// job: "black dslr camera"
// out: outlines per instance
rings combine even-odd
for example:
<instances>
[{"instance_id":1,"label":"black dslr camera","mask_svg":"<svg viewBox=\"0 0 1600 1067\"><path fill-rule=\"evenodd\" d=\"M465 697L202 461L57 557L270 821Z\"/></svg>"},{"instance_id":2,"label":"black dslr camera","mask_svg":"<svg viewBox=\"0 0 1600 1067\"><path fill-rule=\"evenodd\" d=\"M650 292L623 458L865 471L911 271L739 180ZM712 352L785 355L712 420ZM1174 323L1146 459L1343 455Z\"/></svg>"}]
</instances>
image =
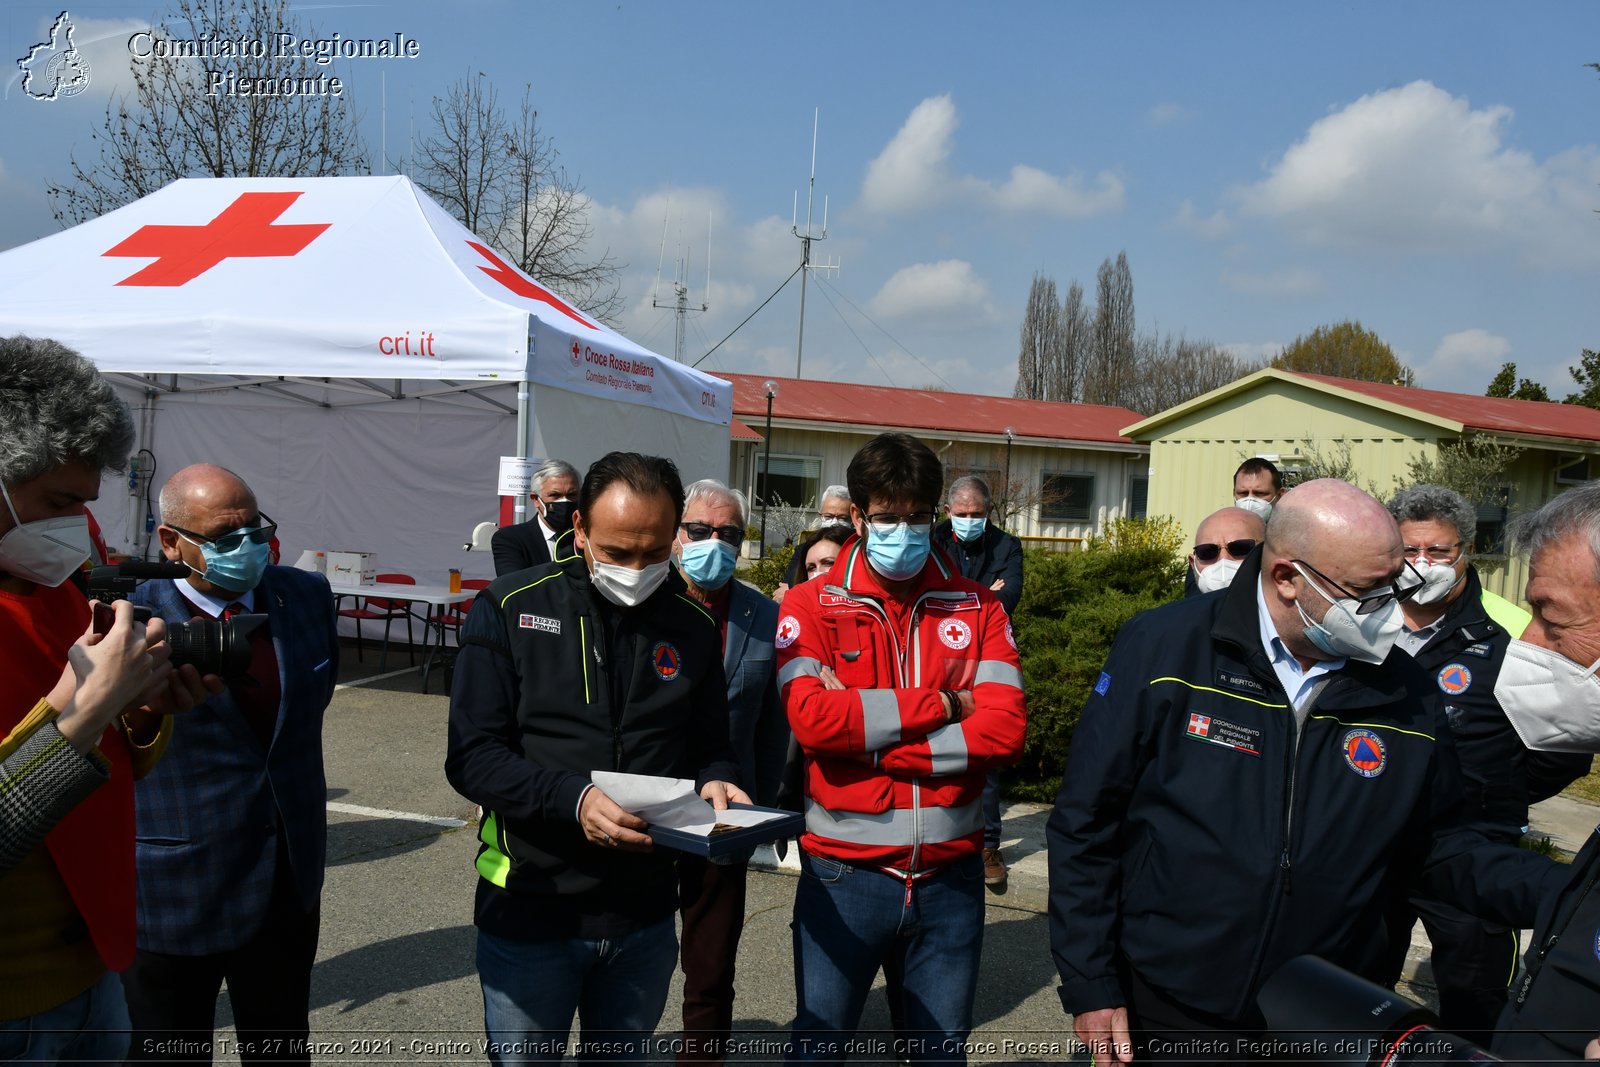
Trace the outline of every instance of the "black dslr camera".
<instances>
[{"instance_id":1,"label":"black dslr camera","mask_svg":"<svg viewBox=\"0 0 1600 1067\"><path fill-rule=\"evenodd\" d=\"M1289 1058L1309 1063L1393 1067L1495 1063L1504 1062L1460 1037L1435 1029L1436 1016L1400 995L1315 956L1304 955L1288 961L1266 982L1256 1001L1272 1033L1292 1050Z\"/></svg>"},{"instance_id":2,"label":"black dslr camera","mask_svg":"<svg viewBox=\"0 0 1600 1067\"><path fill-rule=\"evenodd\" d=\"M248 683L247 671L251 660L250 634L267 620L264 614L239 615L229 621L196 620L185 623L168 623L166 640L171 650L170 661L174 667L192 663L201 674L219 674L231 684ZM94 567L90 572L88 587L91 598L106 604L126 598L140 582L154 578L182 579L191 572L186 565L176 562L130 562ZM136 619L147 623L152 615L148 608L135 607Z\"/></svg>"}]
</instances>

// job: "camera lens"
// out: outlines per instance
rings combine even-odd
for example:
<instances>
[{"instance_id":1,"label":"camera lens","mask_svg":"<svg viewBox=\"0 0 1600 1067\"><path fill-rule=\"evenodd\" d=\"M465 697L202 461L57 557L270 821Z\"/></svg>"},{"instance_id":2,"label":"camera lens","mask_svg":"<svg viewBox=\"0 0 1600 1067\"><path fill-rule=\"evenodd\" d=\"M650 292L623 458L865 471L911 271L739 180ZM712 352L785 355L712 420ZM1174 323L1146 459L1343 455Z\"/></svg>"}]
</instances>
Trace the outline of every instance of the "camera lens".
<instances>
[{"instance_id":1,"label":"camera lens","mask_svg":"<svg viewBox=\"0 0 1600 1067\"><path fill-rule=\"evenodd\" d=\"M201 674L216 674L228 678L238 678L247 673L251 657L249 635L266 621L267 615L240 615L228 621L197 620L186 623L173 623L168 628L167 640L171 649L171 662L175 667L192 663Z\"/></svg>"}]
</instances>

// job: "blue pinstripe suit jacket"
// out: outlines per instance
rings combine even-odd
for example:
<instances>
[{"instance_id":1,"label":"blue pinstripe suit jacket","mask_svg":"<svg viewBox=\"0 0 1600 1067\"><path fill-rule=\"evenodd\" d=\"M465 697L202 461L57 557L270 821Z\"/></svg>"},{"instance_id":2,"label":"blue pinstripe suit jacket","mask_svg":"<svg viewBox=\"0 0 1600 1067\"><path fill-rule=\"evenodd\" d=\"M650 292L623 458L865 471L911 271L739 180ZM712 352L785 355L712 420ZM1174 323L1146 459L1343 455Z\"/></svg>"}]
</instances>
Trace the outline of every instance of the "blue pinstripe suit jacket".
<instances>
[{"instance_id":1,"label":"blue pinstripe suit jacket","mask_svg":"<svg viewBox=\"0 0 1600 1067\"><path fill-rule=\"evenodd\" d=\"M139 948L178 955L208 955L235 949L259 932L273 888L280 833L284 836L299 901L307 911L320 899L326 852L326 795L322 743L323 716L337 683L338 649L333 597L325 577L287 567L269 567L255 591L255 612L268 614L282 692L272 743L265 749L230 690L175 718L173 734L165 755L136 787L136 812ZM196 612L169 579L143 583L130 598L169 622L188 622Z\"/></svg>"}]
</instances>

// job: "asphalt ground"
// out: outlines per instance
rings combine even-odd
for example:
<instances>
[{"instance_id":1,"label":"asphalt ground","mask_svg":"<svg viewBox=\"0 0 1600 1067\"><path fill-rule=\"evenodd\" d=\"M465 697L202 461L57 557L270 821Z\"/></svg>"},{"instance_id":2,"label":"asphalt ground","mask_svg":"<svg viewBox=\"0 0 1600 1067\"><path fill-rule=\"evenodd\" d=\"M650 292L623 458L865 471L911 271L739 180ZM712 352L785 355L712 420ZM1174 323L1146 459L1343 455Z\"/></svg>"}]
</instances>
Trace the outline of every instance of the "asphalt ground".
<instances>
[{"instance_id":1,"label":"asphalt ground","mask_svg":"<svg viewBox=\"0 0 1600 1067\"><path fill-rule=\"evenodd\" d=\"M476 846L474 807L454 792L443 777L447 708L439 673L430 680L431 694L422 695L420 679L393 650L383 675L371 649L361 665L347 646L339 690L326 714L325 745L329 807L328 871L323 896L320 946L311 986L313 1061L320 1063L484 1063L481 995L476 978L471 914ZM1004 893L989 893L984 953L969 1059L978 1064L1085 1060L1056 997L1046 918L1045 805L1009 805L1003 842L1012 873ZM794 1006L790 916L795 883L791 869L752 869L745 927L739 952L734 1062L780 1061ZM1596 808L1559 797L1539 807L1534 823L1571 852L1594 830ZM894 1060L881 980L868 1001L853 1059L862 1063ZM652 1060L669 1063L681 1007L681 979L677 976L652 1051ZM1419 926L1403 993L1428 1003L1433 998L1426 966L1427 945ZM219 1063L238 1062L230 1046L232 1016L224 994L218 1010Z\"/></svg>"}]
</instances>

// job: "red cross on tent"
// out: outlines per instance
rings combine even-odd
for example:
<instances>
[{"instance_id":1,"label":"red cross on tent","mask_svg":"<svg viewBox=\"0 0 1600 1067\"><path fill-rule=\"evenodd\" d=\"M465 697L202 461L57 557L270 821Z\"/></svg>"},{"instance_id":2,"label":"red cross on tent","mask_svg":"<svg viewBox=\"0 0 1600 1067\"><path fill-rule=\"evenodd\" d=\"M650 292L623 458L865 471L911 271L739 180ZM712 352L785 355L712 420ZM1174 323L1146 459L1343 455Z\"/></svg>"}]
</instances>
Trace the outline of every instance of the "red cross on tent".
<instances>
[{"instance_id":1,"label":"red cross on tent","mask_svg":"<svg viewBox=\"0 0 1600 1067\"><path fill-rule=\"evenodd\" d=\"M124 257L156 257L156 261L117 283L121 286L181 286L221 263L225 258L295 256L328 228L330 224L272 224L302 194L298 192L245 192L206 225L146 225L101 255Z\"/></svg>"},{"instance_id":2,"label":"red cross on tent","mask_svg":"<svg viewBox=\"0 0 1600 1067\"><path fill-rule=\"evenodd\" d=\"M492 264L494 268L480 266L479 269L513 293L547 304L564 315L591 329L597 328L572 308L550 292L532 281L513 268L488 248L474 240L466 243Z\"/></svg>"}]
</instances>

